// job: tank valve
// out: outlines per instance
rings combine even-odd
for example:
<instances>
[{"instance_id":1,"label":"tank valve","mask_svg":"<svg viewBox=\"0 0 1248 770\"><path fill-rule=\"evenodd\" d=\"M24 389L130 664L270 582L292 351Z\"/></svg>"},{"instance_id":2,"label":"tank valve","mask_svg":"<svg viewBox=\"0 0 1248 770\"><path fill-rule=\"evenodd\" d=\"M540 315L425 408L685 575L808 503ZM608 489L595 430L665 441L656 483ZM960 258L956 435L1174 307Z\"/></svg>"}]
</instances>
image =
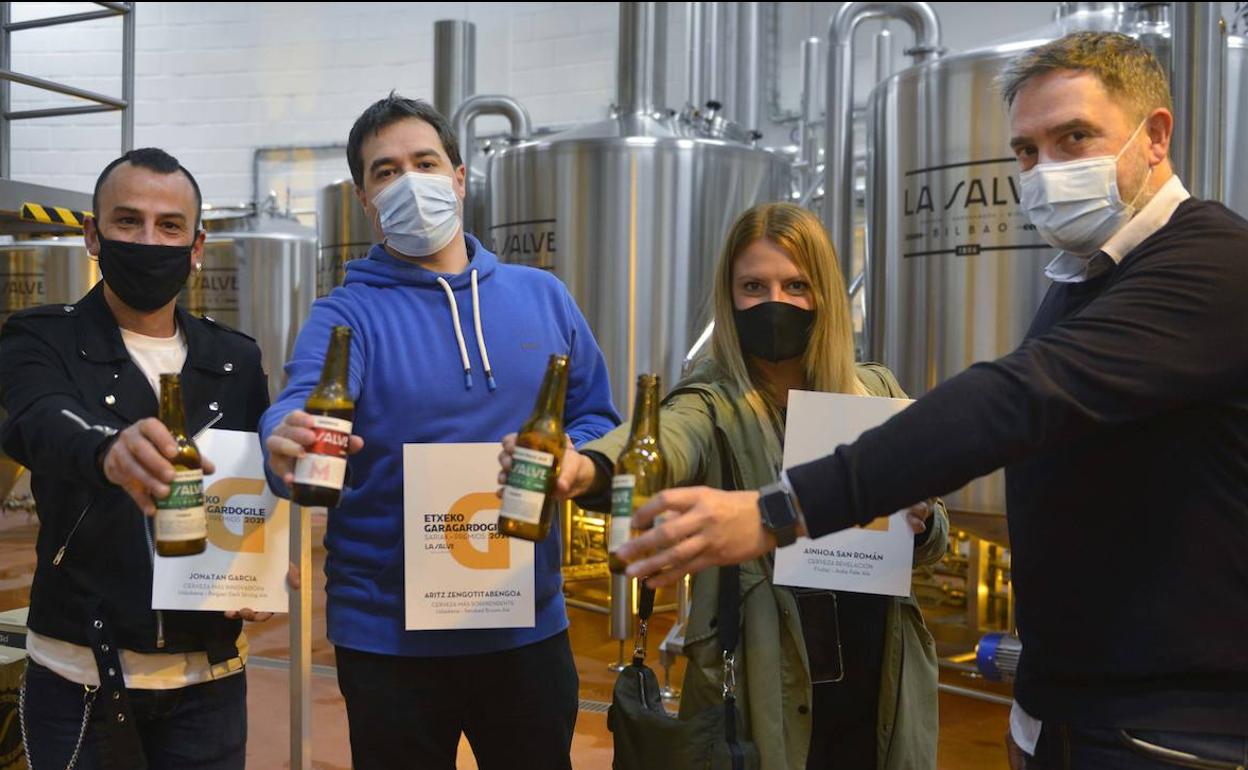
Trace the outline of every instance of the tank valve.
<instances>
[{"instance_id":1,"label":"tank valve","mask_svg":"<svg viewBox=\"0 0 1248 770\"><path fill-rule=\"evenodd\" d=\"M1012 634L1004 633L990 633L982 637L976 647L976 664L979 671L984 677L992 681L1011 682L1015 678L1022 649L1021 640Z\"/></svg>"}]
</instances>

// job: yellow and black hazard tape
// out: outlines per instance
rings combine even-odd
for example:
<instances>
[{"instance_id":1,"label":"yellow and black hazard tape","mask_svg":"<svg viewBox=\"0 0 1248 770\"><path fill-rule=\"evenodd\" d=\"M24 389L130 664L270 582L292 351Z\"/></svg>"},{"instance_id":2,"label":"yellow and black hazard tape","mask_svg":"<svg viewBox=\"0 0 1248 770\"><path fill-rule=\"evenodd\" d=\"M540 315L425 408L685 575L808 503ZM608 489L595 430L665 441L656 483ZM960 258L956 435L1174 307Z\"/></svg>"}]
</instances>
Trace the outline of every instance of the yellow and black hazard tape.
<instances>
[{"instance_id":1,"label":"yellow and black hazard tape","mask_svg":"<svg viewBox=\"0 0 1248 770\"><path fill-rule=\"evenodd\" d=\"M29 202L22 204L20 215L20 219L47 224L57 224L82 230L85 218L90 216L90 212L79 212L61 207L43 205Z\"/></svg>"}]
</instances>

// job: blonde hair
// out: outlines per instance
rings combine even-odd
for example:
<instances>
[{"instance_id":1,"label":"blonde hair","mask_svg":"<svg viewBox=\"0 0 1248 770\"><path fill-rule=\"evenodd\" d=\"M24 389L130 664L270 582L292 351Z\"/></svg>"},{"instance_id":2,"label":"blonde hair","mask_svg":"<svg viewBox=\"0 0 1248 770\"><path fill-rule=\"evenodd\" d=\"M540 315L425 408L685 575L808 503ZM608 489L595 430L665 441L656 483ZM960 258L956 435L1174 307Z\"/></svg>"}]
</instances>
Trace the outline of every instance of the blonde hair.
<instances>
[{"instance_id":1,"label":"blonde hair","mask_svg":"<svg viewBox=\"0 0 1248 770\"><path fill-rule=\"evenodd\" d=\"M802 363L808 387L819 391L858 394L866 393L855 372L852 320L845 284L833 247L819 220L809 211L794 204L781 202L756 205L739 216L730 229L717 264L712 298L715 322L708 355L733 381L741 393L747 396L759 395L774 408L774 396L747 363L742 353L734 322L733 277L736 259L754 242L764 239L784 251L809 283L815 319Z\"/></svg>"}]
</instances>

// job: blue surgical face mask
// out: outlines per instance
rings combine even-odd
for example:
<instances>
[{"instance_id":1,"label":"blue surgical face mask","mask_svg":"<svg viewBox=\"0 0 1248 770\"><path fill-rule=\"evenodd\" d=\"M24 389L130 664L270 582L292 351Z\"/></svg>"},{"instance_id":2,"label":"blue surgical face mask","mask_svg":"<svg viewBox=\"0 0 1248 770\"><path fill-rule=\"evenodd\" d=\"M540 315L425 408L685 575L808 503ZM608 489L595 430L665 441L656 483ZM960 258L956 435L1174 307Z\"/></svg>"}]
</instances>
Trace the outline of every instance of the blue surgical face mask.
<instances>
[{"instance_id":1,"label":"blue surgical face mask","mask_svg":"<svg viewBox=\"0 0 1248 770\"><path fill-rule=\"evenodd\" d=\"M1021 203L1028 217L1044 241L1052 246L1077 256L1090 256L1102 248L1107 241L1133 217L1137 210L1135 204L1147 186L1152 167L1131 203L1124 202L1119 195L1117 180L1117 161L1130 145L1146 122L1141 122L1123 147L1116 155L1082 159L1066 162L1039 164L1020 174Z\"/></svg>"},{"instance_id":2,"label":"blue surgical face mask","mask_svg":"<svg viewBox=\"0 0 1248 770\"><path fill-rule=\"evenodd\" d=\"M378 212L379 222L387 244L402 254L411 257L424 257L434 254L447 246L460 228L459 203L451 178L437 174L408 172L391 183L375 195L372 202Z\"/></svg>"}]
</instances>

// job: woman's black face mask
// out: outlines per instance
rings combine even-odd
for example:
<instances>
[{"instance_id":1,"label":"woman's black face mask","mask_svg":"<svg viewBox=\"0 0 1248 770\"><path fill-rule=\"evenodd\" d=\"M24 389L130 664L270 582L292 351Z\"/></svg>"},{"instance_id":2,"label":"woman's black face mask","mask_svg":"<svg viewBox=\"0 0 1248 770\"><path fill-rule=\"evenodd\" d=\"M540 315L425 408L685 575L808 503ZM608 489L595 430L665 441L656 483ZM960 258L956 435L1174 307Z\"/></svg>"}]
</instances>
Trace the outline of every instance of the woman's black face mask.
<instances>
[{"instance_id":1,"label":"woman's black face mask","mask_svg":"<svg viewBox=\"0 0 1248 770\"><path fill-rule=\"evenodd\" d=\"M788 302L763 302L744 310L734 310L734 320L737 333L743 352L767 361L776 362L795 358L804 354L808 346L815 317L815 311L802 309Z\"/></svg>"}]
</instances>

